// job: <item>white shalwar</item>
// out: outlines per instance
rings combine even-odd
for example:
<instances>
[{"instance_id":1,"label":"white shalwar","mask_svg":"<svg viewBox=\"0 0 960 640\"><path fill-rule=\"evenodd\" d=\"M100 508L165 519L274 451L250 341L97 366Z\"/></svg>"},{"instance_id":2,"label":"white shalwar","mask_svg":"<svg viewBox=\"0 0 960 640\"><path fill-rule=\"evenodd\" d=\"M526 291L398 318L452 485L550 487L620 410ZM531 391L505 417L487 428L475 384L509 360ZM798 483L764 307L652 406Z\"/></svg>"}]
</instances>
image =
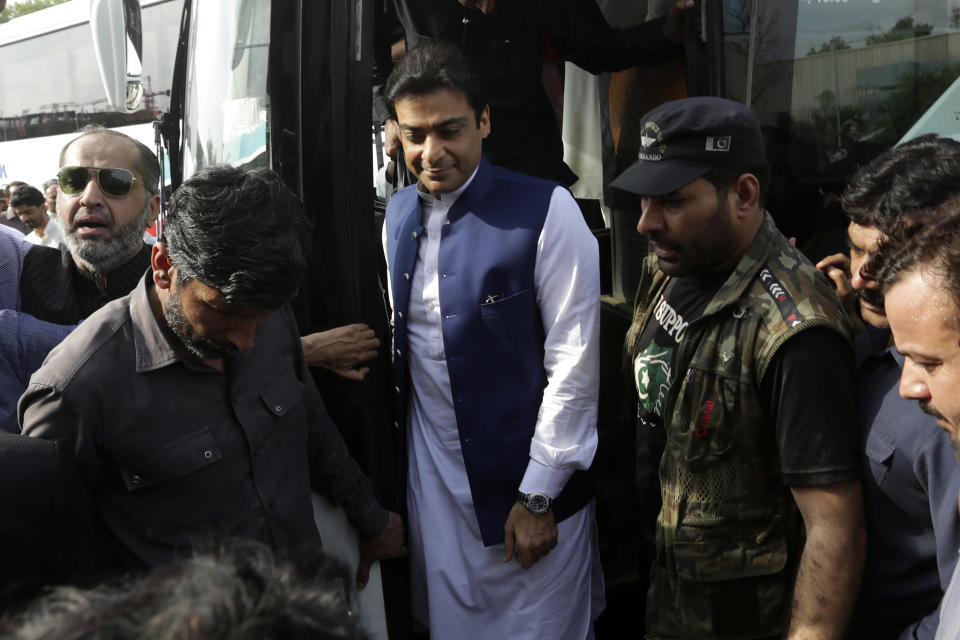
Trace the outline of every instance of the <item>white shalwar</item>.
<instances>
[{"instance_id":1,"label":"white shalwar","mask_svg":"<svg viewBox=\"0 0 960 640\"><path fill-rule=\"evenodd\" d=\"M438 261L441 233L450 207L472 178L460 189L437 199L421 193L424 231L413 276L408 316L408 349L411 386L408 421L408 499L413 614L428 627L434 640L543 639L580 640L593 637L592 622L604 607L603 581L597 544L593 502L558 524L558 546L525 571L514 559L504 564L504 545L484 547L472 501L459 438L443 342L438 281ZM548 380L531 449L531 459L519 491L542 492L555 498L575 470L588 468L595 454L598 382L599 272L596 241L587 229L575 200L560 186L554 191L538 244L535 272L536 293L545 331L545 366Z\"/></svg>"}]
</instances>

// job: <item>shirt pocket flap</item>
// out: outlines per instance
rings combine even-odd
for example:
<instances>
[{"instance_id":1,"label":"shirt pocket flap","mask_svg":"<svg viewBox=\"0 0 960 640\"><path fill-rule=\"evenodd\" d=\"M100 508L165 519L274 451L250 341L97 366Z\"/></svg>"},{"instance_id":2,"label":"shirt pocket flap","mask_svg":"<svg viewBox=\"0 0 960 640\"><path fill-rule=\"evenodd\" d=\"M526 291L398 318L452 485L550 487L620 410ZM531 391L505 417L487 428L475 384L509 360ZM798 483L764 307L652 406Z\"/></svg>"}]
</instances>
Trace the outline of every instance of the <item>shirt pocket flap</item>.
<instances>
[{"instance_id":1,"label":"shirt pocket flap","mask_svg":"<svg viewBox=\"0 0 960 640\"><path fill-rule=\"evenodd\" d=\"M260 393L262 400L270 413L279 418L284 416L298 403L302 401L304 384L294 375L292 370L279 376L268 384Z\"/></svg>"},{"instance_id":2,"label":"shirt pocket flap","mask_svg":"<svg viewBox=\"0 0 960 640\"><path fill-rule=\"evenodd\" d=\"M187 435L157 449L139 459L119 463L120 472L128 491L135 491L173 480L191 473L218 461L223 457L211 431L207 428Z\"/></svg>"}]
</instances>

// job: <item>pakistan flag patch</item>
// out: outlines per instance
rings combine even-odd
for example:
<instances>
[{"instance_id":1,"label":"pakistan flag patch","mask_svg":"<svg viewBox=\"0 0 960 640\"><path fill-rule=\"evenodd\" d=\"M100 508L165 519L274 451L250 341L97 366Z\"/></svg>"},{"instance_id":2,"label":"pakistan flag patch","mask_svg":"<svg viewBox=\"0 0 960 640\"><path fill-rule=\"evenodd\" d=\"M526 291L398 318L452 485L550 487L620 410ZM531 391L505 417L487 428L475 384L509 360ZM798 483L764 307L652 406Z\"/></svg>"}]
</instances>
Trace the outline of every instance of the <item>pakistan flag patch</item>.
<instances>
[{"instance_id":1,"label":"pakistan flag patch","mask_svg":"<svg viewBox=\"0 0 960 640\"><path fill-rule=\"evenodd\" d=\"M662 416L663 405L675 377L672 372L672 365L674 348L661 346L655 342L651 342L644 351L637 356L634 362L635 377L640 407L648 412Z\"/></svg>"}]
</instances>

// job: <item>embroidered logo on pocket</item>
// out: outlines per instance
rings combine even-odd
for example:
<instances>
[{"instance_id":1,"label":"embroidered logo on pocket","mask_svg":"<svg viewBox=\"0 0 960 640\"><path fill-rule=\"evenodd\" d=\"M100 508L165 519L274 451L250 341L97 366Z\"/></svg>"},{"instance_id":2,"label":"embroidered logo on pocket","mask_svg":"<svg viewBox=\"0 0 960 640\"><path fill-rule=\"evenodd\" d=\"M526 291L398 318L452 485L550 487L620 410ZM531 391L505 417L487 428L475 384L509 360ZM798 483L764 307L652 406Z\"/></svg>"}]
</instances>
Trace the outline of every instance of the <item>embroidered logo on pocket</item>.
<instances>
[{"instance_id":1,"label":"embroidered logo on pocket","mask_svg":"<svg viewBox=\"0 0 960 640\"><path fill-rule=\"evenodd\" d=\"M704 409L702 413L699 425L694 434L697 438L702 438L709 434L710 423L715 405L715 401L706 401Z\"/></svg>"}]
</instances>

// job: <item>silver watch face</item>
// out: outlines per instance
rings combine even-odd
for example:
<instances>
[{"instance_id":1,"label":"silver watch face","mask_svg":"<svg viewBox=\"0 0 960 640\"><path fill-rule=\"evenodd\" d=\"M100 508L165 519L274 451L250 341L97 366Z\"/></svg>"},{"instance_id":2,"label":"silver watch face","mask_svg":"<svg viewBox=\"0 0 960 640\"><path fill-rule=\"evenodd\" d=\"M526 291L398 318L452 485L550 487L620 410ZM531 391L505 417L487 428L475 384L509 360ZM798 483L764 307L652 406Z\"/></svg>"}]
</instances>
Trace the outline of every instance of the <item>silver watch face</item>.
<instances>
[{"instance_id":1,"label":"silver watch face","mask_svg":"<svg viewBox=\"0 0 960 640\"><path fill-rule=\"evenodd\" d=\"M534 493L526 496L526 502L525 506L532 512L536 514L543 514L548 510L550 501L548 497L542 494Z\"/></svg>"}]
</instances>

